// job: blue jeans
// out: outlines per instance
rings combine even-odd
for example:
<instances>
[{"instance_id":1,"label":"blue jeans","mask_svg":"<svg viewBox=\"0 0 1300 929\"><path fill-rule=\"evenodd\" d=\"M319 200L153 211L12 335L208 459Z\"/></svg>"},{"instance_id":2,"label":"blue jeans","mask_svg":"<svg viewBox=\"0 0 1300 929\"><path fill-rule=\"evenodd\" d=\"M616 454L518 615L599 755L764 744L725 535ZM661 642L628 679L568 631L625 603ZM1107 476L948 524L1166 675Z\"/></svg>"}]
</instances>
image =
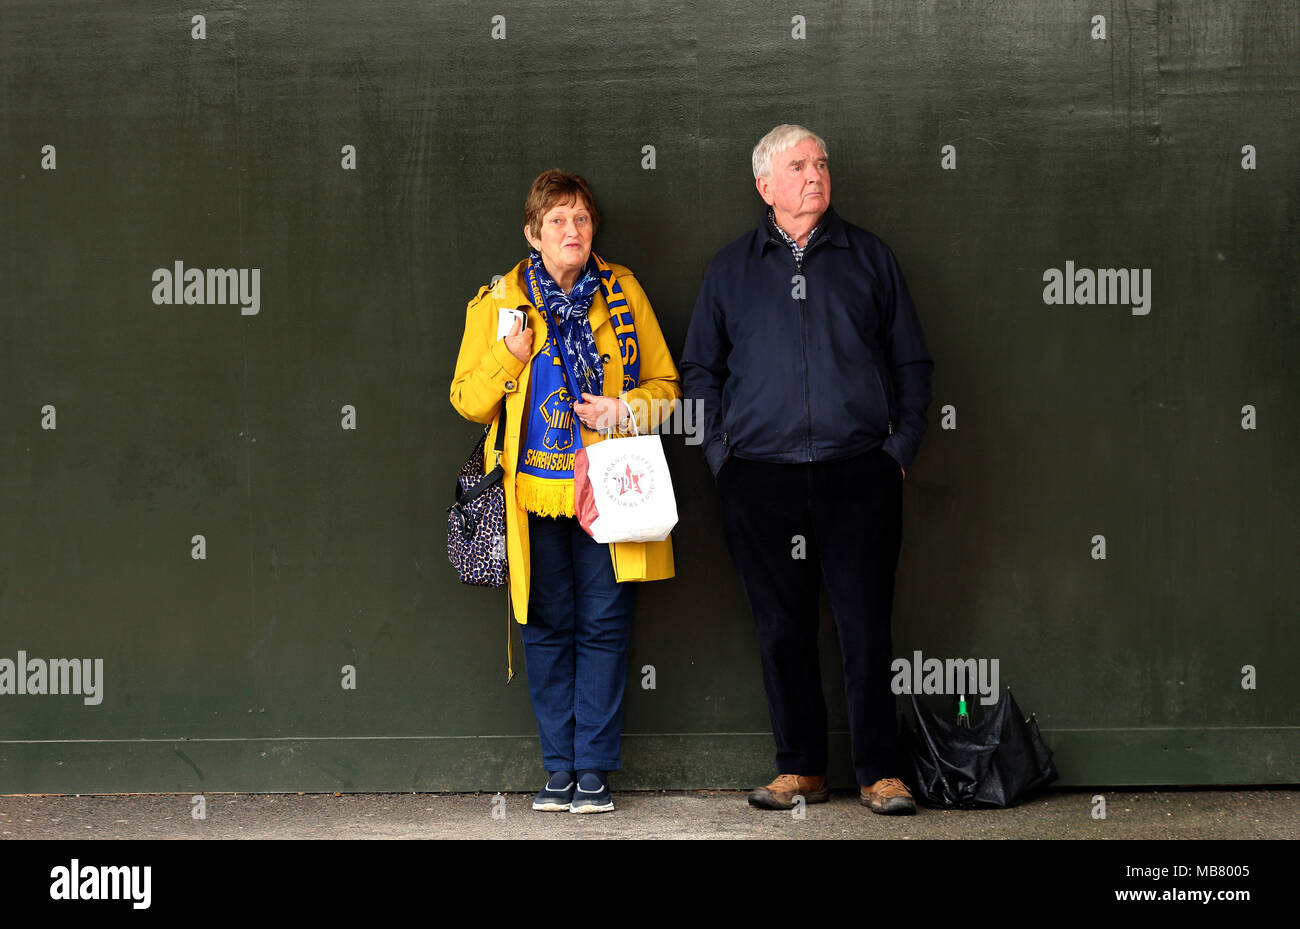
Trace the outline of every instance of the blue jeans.
<instances>
[{"instance_id":1,"label":"blue jeans","mask_svg":"<svg viewBox=\"0 0 1300 929\"><path fill-rule=\"evenodd\" d=\"M621 767L620 741L634 590L633 583L616 583L607 543L596 543L573 517L542 517L529 512L531 564L528 622L521 627L531 700L538 723L544 766L548 772L591 769L611 772Z\"/></svg>"}]
</instances>

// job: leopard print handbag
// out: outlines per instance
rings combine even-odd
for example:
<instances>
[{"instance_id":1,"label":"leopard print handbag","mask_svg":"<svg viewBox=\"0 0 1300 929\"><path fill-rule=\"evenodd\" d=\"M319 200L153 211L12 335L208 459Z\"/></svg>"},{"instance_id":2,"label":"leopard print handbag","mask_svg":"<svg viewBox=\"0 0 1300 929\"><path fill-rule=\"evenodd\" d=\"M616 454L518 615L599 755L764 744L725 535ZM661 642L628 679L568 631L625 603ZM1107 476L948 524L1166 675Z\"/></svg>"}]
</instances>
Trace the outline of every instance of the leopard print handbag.
<instances>
[{"instance_id":1,"label":"leopard print handbag","mask_svg":"<svg viewBox=\"0 0 1300 929\"><path fill-rule=\"evenodd\" d=\"M447 542L448 557L461 582L470 585L497 588L504 586L508 577L505 526L504 470L501 461L505 425L501 421L494 447L496 465L491 471L484 475L484 449L490 426L486 428L470 457L459 471L455 493L457 502L448 507Z\"/></svg>"}]
</instances>

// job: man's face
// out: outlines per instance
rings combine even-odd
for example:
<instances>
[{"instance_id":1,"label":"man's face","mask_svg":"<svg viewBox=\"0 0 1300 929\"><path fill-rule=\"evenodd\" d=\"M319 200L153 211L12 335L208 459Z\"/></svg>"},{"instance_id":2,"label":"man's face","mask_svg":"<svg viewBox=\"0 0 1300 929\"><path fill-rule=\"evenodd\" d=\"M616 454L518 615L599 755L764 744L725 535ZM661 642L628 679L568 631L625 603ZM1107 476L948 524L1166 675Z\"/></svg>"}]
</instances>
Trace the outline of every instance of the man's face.
<instances>
[{"instance_id":1,"label":"man's face","mask_svg":"<svg viewBox=\"0 0 1300 929\"><path fill-rule=\"evenodd\" d=\"M764 201L773 207L779 223L819 216L828 208L830 200L831 184L826 155L815 140L807 138L795 145L771 156L770 175L756 179L756 186Z\"/></svg>"}]
</instances>

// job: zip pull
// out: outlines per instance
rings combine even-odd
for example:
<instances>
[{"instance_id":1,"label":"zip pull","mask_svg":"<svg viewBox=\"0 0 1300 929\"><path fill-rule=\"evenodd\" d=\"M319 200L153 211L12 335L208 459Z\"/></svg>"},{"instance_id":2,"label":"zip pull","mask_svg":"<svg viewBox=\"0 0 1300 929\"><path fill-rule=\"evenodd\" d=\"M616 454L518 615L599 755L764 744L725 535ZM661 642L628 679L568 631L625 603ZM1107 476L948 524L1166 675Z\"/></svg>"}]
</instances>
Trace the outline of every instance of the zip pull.
<instances>
[{"instance_id":1,"label":"zip pull","mask_svg":"<svg viewBox=\"0 0 1300 929\"><path fill-rule=\"evenodd\" d=\"M892 435L892 420L888 420L887 423L888 432Z\"/></svg>"}]
</instances>

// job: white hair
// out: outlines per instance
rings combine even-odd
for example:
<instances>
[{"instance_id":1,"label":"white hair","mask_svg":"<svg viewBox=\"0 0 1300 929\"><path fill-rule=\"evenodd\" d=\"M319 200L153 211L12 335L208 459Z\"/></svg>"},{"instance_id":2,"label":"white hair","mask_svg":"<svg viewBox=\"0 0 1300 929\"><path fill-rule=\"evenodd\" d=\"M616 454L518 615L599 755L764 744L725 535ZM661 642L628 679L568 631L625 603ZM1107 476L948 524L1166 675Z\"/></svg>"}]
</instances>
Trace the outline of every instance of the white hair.
<instances>
[{"instance_id":1,"label":"white hair","mask_svg":"<svg viewBox=\"0 0 1300 929\"><path fill-rule=\"evenodd\" d=\"M771 174L771 155L791 147L806 139L813 139L821 148L823 155L828 157L827 147L823 139L805 127L791 124L783 124L775 127L762 138L753 149L752 162L755 179Z\"/></svg>"}]
</instances>

